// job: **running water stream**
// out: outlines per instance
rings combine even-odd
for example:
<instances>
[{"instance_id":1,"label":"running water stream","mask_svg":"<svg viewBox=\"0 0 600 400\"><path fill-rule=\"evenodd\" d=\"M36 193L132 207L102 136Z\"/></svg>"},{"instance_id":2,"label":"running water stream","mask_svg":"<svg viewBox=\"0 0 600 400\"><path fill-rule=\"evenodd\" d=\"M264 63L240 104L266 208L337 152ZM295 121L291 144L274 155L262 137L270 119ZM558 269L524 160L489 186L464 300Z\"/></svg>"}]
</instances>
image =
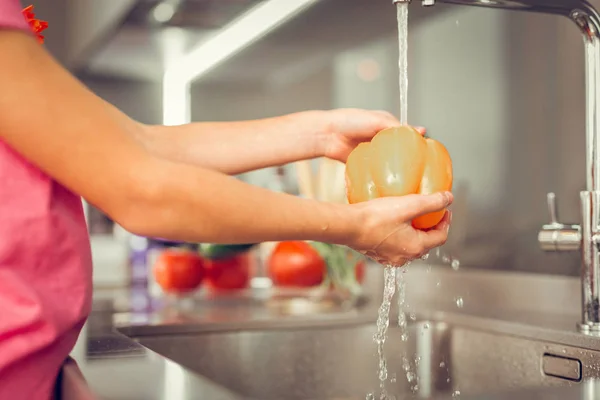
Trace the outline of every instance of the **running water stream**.
<instances>
[{"instance_id":1,"label":"running water stream","mask_svg":"<svg viewBox=\"0 0 600 400\"><path fill-rule=\"evenodd\" d=\"M401 125L408 125L408 117L407 113L408 109L408 51L408 3L399 2L397 6L398 39L399 43L399 85L400 107L400 121Z\"/></svg>"},{"instance_id":2,"label":"running water stream","mask_svg":"<svg viewBox=\"0 0 600 400\"><path fill-rule=\"evenodd\" d=\"M388 265L384 269L384 290L382 303L378 311L377 329L373 339L377 346L377 352L379 359L379 365L378 376L380 384L379 400L396 400L395 396L386 392L385 383L389 377L387 362L384 352L384 344L386 340L390 320L389 315L394 295L397 293L398 319L399 336L402 341L408 342L407 318L406 313L408 306L405 300L405 274L409 263L401 267ZM398 37L399 49L399 81L400 121L401 125L408 125L408 2L400 2L396 4L397 8ZM406 374L406 378L413 391L418 391L419 379L416 373L411 370L408 354L404 353L402 357L402 368ZM459 268L459 261L455 259L442 254L438 248L435 255L442 264L450 264L455 271ZM463 307L463 297L456 297L455 301L459 309ZM366 400L375 400L375 395L371 393L366 396ZM415 354L414 365L418 365L421 357ZM410 317L411 321L416 320L416 315L411 312ZM424 255L423 260L427 259L428 255ZM423 328L429 328L426 323Z\"/></svg>"},{"instance_id":3,"label":"running water stream","mask_svg":"<svg viewBox=\"0 0 600 400\"><path fill-rule=\"evenodd\" d=\"M389 265L384 268L384 290L382 303L379 309L377 321L377 331L373 338L377 346L377 351L379 359L379 368L378 375L380 383L380 400L391 400L385 388L385 382L388 378L387 361L384 354L384 345L387 335L387 331L389 324L389 315L392 301L396 288L395 268ZM368 395L366 399L370 399Z\"/></svg>"},{"instance_id":4,"label":"running water stream","mask_svg":"<svg viewBox=\"0 0 600 400\"><path fill-rule=\"evenodd\" d=\"M400 121L401 125L408 125L408 45L408 2L399 2L397 5L398 41L399 45L399 59L398 63L399 69L399 88L400 110ZM401 329L401 336L403 341L407 341L407 335L405 331L406 325L406 316L404 310L405 297L404 290L404 271L399 269L396 272L396 277L398 296L398 325Z\"/></svg>"},{"instance_id":5,"label":"running water stream","mask_svg":"<svg viewBox=\"0 0 600 400\"><path fill-rule=\"evenodd\" d=\"M406 319L404 311L404 274L405 268L399 268L389 265L384 268L384 289L383 300L378 313L377 326L377 330L374 336L374 340L377 345L377 351L379 359L379 368L378 375L380 383L380 389L379 400L392 400L396 398L388 394L385 388L385 383L388 377L387 362L384 353L384 346L387 336L387 332L389 325L389 315L393 297L398 288L398 302L399 314L398 324L402 331L401 334L402 340L407 340L406 327ZM408 30L408 3L397 3L397 13L399 48L399 80L400 102L400 121L402 125L407 125L407 89L408 85L407 64ZM370 393L366 399L372 399L373 397Z\"/></svg>"}]
</instances>

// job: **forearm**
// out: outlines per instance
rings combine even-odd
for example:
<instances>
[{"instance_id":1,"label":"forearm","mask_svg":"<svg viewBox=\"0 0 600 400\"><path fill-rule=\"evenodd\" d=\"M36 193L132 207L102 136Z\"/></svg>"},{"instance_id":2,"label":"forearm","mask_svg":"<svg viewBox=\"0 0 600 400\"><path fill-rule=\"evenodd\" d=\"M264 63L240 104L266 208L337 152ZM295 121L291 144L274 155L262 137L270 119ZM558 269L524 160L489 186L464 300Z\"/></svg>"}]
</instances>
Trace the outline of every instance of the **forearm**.
<instances>
[{"instance_id":1,"label":"forearm","mask_svg":"<svg viewBox=\"0 0 600 400\"><path fill-rule=\"evenodd\" d=\"M295 239L316 240L343 244L348 242L360 224L353 216L351 206L324 203L270 191L244 183L234 178L207 169L180 164L158 159L148 159L144 169L147 183L137 200L130 201L130 207L123 211L122 223L129 230L144 236L164 237L169 239L196 242L229 243L247 243Z\"/></svg>"},{"instance_id":2,"label":"forearm","mask_svg":"<svg viewBox=\"0 0 600 400\"><path fill-rule=\"evenodd\" d=\"M170 160L204 167L232 175L258 169L321 156L321 140L326 134L320 111L311 111L252 121L230 122L203 122L171 127L157 126L149 126L144 129L144 134L139 137L144 146L153 154Z\"/></svg>"}]
</instances>

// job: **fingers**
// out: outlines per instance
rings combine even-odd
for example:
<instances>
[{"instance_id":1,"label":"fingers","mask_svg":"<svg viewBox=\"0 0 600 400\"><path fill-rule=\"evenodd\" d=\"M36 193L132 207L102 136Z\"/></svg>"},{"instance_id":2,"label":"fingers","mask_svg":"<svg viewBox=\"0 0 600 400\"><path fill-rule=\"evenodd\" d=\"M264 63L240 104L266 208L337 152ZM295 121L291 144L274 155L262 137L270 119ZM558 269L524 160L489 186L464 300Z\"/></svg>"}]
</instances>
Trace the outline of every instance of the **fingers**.
<instances>
[{"instance_id":1,"label":"fingers","mask_svg":"<svg viewBox=\"0 0 600 400\"><path fill-rule=\"evenodd\" d=\"M423 248L428 251L430 249L441 246L445 243L447 239L450 226L451 218L451 211L446 211L445 215L439 223L433 228L427 232L418 230L416 231L419 236L420 243Z\"/></svg>"},{"instance_id":2,"label":"fingers","mask_svg":"<svg viewBox=\"0 0 600 400\"><path fill-rule=\"evenodd\" d=\"M452 215L451 211L447 210L438 224L434 227L427 231L411 228L409 221L415 216L444 209L452 202L451 194L439 193L431 195L416 195L404 196L402 207L411 211L400 218L409 222L398 226L398 220L388 220L393 226L385 225L393 230L375 245L361 245L362 253L379 263L387 265L400 266L410 261L421 257L433 248L441 246L446 243ZM375 200L370 204L374 204L379 200ZM405 216L412 213L410 217ZM383 201L387 199L378 199Z\"/></svg>"},{"instance_id":3,"label":"fingers","mask_svg":"<svg viewBox=\"0 0 600 400\"><path fill-rule=\"evenodd\" d=\"M442 210L452 204L453 196L451 192L439 192L428 195L408 195L402 197L404 212L404 217L412 219L430 213Z\"/></svg>"},{"instance_id":4,"label":"fingers","mask_svg":"<svg viewBox=\"0 0 600 400\"><path fill-rule=\"evenodd\" d=\"M395 121L396 124L399 124L400 122L393 114L387 111L383 110L375 110L374 112L382 116L386 119L391 121Z\"/></svg>"},{"instance_id":5,"label":"fingers","mask_svg":"<svg viewBox=\"0 0 600 400\"><path fill-rule=\"evenodd\" d=\"M365 253L365 255L373 260L378 263L385 266L399 267L404 266L407 262L411 261L409 259L405 258L398 258L393 261L380 257L376 252L370 251Z\"/></svg>"},{"instance_id":6,"label":"fingers","mask_svg":"<svg viewBox=\"0 0 600 400\"><path fill-rule=\"evenodd\" d=\"M433 248L441 246L447 241L451 218L451 211L446 211L442 219L435 227L428 231L414 230L414 235L411 240L404 248L404 257L408 256L408 260L419 259Z\"/></svg>"},{"instance_id":7,"label":"fingers","mask_svg":"<svg viewBox=\"0 0 600 400\"><path fill-rule=\"evenodd\" d=\"M382 110L374 110L376 111L372 111L378 116L376 117L381 118L378 128L378 131L381 130L392 127L400 126L400 122L394 115L389 112Z\"/></svg>"},{"instance_id":8,"label":"fingers","mask_svg":"<svg viewBox=\"0 0 600 400\"><path fill-rule=\"evenodd\" d=\"M384 110L369 110L352 108L342 109L347 112L349 111L355 113L362 113L365 115L375 116L377 120L376 125L376 130L379 131L387 128L400 126L401 124L399 120L396 116L389 112ZM411 126L422 135L426 135L426 128L419 126Z\"/></svg>"},{"instance_id":9,"label":"fingers","mask_svg":"<svg viewBox=\"0 0 600 400\"><path fill-rule=\"evenodd\" d=\"M376 110L375 113L379 114L385 118L385 128L390 127L399 126L400 122L394 115L387 111L383 110ZM411 126L419 133L424 136L426 133L426 128L419 126Z\"/></svg>"}]
</instances>

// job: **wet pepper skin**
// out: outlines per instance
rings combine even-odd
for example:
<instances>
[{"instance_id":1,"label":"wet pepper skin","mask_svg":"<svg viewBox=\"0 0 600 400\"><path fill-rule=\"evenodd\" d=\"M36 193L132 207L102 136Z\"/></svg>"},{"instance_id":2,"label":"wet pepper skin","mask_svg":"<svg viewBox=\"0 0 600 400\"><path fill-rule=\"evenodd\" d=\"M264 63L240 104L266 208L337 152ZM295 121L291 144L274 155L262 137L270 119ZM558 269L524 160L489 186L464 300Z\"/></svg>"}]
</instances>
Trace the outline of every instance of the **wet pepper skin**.
<instances>
[{"instance_id":1,"label":"wet pepper skin","mask_svg":"<svg viewBox=\"0 0 600 400\"><path fill-rule=\"evenodd\" d=\"M407 126L384 129L372 138L371 142L360 143L349 156L346 163L346 183L348 200L350 204L366 201L380 197L395 196L401 196L411 194L428 194L451 190L453 181L452 162L447 149L439 142L430 138L425 138L414 128ZM442 210L415 218L412 222L413 226L418 229L428 229L434 227L443 217L446 210Z\"/></svg>"}]
</instances>

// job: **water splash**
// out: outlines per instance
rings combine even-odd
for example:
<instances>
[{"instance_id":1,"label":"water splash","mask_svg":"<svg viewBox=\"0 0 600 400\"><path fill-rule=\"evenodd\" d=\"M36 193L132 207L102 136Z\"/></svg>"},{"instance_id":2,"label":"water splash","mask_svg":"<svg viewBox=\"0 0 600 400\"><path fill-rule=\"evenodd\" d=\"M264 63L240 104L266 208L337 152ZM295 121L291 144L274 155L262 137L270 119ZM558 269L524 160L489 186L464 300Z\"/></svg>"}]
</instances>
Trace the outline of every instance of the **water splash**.
<instances>
[{"instance_id":1,"label":"water splash","mask_svg":"<svg viewBox=\"0 0 600 400\"><path fill-rule=\"evenodd\" d=\"M459 269L460 265L460 261L457 259L452 259L451 264L452 269L456 271L457 270Z\"/></svg>"},{"instance_id":2,"label":"water splash","mask_svg":"<svg viewBox=\"0 0 600 400\"><path fill-rule=\"evenodd\" d=\"M464 302L463 298L459 296L460 297L456 297L455 300L456 306L459 308L463 308L464 306Z\"/></svg>"},{"instance_id":3,"label":"water splash","mask_svg":"<svg viewBox=\"0 0 600 400\"><path fill-rule=\"evenodd\" d=\"M443 253L441 249L436 247L435 252L435 258L437 258L443 264L450 265L453 270L457 271L460 267L460 260L452 256Z\"/></svg>"}]
</instances>

